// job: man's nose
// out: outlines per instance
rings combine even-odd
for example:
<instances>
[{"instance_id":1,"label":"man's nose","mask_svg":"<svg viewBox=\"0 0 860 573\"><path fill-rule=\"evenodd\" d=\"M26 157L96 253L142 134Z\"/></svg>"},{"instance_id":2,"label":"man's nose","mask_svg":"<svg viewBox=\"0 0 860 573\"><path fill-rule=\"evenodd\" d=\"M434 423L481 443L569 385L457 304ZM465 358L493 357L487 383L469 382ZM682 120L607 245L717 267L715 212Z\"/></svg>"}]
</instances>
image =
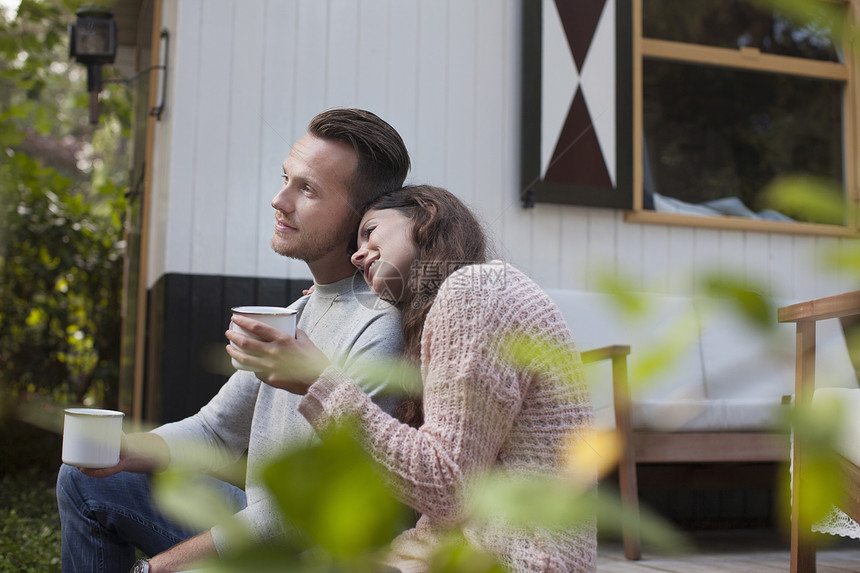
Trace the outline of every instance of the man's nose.
<instances>
[{"instance_id":1,"label":"man's nose","mask_svg":"<svg viewBox=\"0 0 860 573\"><path fill-rule=\"evenodd\" d=\"M283 185L280 190L271 201L272 207L277 210L288 213L294 211L294 203L290 195L289 190L287 185Z\"/></svg>"}]
</instances>

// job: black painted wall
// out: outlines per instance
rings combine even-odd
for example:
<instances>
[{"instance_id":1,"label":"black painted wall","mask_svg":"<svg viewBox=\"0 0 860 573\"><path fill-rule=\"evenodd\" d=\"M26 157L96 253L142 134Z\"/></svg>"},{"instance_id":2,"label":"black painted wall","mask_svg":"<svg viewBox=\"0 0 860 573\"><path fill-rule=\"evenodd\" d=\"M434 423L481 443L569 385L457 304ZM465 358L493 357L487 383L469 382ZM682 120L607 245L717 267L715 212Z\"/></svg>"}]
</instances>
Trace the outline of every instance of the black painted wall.
<instances>
[{"instance_id":1,"label":"black painted wall","mask_svg":"<svg viewBox=\"0 0 860 573\"><path fill-rule=\"evenodd\" d=\"M310 279L292 280L246 277L234 277L179 274L168 274L161 277L149 292L149 305L144 418L149 422L160 423L178 420L193 414L217 392L233 371L224 347L227 343L223 333L229 327L231 307L243 305L286 306L301 296L301 291L313 283Z\"/></svg>"}]
</instances>

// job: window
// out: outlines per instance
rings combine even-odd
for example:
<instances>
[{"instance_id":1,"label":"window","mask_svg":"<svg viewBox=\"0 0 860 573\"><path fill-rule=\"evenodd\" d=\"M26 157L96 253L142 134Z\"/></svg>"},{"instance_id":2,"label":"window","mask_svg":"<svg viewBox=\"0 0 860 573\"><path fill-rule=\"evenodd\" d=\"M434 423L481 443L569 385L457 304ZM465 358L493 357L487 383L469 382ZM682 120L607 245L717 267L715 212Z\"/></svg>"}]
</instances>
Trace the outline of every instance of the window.
<instances>
[{"instance_id":1,"label":"window","mask_svg":"<svg viewBox=\"0 0 860 573\"><path fill-rule=\"evenodd\" d=\"M834 234L856 231L856 224L824 225L811 214L788 217L769 206L763 192L778 176L809 175L830 181L852 201L858 195L856 154L858 98L854 85L856 55L844 47L832 27L857 20L856 0L810 0L812 19L794 20L777 11L765 9L762 0L523 0L523 63L522 186L525 203L540 201L625 209L627 220L672 224Z\"/></svg>"},{"instance_id":2,"label":"window","mask_svg":"<svg viewBox=\"0 0 860 573\"><path fill-rule=\"evenodd\" d=\"M856 134L849 67L852 56L835 43L830 20L835 12L846 22L851 8L848 2L822 0L811 13L817 17L800 24L751 0L696 0L634 0L634 32L642 35L634 40L640 61L638 83L642 87L634 104L634 122L642 132L634 141L634 154L639 157L634 178L634 220L638 214L665 213L738 217L766 221L794 221L768 206L762 191L777 177L800 174L823 178L850 192L854 189L854 159L847 153ZM822 223L811 217L795 217L799 222Z\"/></svg>"}]
</instances>

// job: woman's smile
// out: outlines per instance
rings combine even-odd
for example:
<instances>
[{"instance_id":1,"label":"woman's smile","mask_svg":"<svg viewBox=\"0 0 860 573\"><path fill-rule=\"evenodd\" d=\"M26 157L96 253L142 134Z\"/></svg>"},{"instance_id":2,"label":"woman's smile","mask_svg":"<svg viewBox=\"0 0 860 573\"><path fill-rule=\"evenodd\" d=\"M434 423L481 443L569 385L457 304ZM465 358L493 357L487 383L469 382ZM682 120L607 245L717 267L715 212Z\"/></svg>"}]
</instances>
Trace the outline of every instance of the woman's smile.
<instances>
[{"instance_id":1,"label":"woman's smile","mask_svg":"<svg viewBox=\"0 0 860 573\"><path fill-rule=\"evenodd\" d=\"M365 281L377 295L393 302L401 302L413 261L417 258L418 251L413 238L412 220L401 212L394 209L367 212L361 221L357 243L358 250L352 255L352 262L363 274Z\"/></svg>"}]
</instances>

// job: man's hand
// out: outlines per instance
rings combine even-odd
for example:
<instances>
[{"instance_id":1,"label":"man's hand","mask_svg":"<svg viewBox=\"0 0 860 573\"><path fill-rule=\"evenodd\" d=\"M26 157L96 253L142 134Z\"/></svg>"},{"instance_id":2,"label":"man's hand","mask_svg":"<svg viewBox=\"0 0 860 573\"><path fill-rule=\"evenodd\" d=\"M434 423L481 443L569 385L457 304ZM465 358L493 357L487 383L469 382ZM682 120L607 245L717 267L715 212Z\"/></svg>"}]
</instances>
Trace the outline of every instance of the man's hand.
<instances>
[{"instance_id":1,"label":"man's hand","mask_svg":"<svg viewBox=\"0 0 860 573\"><path fill-rule=\"evenodd\" d=\"M179 544L166 551L155 556L149 560L150 573L172 573L189 570L199 561L216 555L217 551L210 532L206 531Z\"/></svg>"},{"instance_id":2,"label":"man's hand","mask_svg":"<svg viewBox=\"0 0 860 573\"><path fill-rule=\"evenodd\" d=\"M227 346L227 351L230 356L242 364L254 370L260 380L272 386L294 393L303 395L320 374L331 362L313 343L302 330L297 329L295 338L263 323L246 317L234 315L231 320L249 334L247 335L231 330L226 331L226 336L232 344Z\"/></svg>"},{"instance_id":3,"label":"man's hand","mask_svg":"<svg viewBox=\"0 0 860 573\"><path fill-rule=\"evenodd\" d=\"M170 460L170 453L166 443L158 434L148 433L133 433L122 436L119 464L109 468L78 468L84 473L92 477L101 478L107 477L123 471L127 471L143 473L152 473L160 471L166 468Z\"/></svg>"}]
</instances>

